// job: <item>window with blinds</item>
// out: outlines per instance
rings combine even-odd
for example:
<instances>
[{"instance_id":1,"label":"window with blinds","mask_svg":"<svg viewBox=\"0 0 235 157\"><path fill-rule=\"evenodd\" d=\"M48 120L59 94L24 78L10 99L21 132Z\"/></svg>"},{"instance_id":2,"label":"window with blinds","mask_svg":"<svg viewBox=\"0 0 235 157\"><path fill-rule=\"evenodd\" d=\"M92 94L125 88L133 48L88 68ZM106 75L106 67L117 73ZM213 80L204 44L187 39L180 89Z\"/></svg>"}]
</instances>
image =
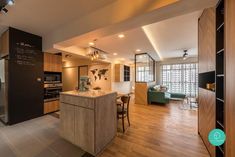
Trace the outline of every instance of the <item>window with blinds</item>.
<instances>
[{"instance_id":1,"label":"window with blinds","mask_svg":"<svg viewBox=\"0 0 235 157\"><path fill-rule=\"evenodd\" d=\"M168 91L174 93L183 93L187 95L187 96L196 97L198 94L198 64L196 63L192 63L188 64L179 64L163 65L162 68L162 85L164 85L168 87Z\"/></svg>"}]
</instances>

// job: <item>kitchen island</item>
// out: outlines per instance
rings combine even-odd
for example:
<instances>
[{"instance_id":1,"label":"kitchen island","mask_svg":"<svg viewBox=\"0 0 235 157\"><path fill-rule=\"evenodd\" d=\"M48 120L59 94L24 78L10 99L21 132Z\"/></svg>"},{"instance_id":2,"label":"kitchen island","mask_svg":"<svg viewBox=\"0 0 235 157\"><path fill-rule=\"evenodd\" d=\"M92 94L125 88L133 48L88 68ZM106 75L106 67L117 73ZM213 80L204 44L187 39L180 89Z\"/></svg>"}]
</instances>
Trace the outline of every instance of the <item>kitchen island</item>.
<instances>
[{"instance_id":1,"label":"kitchen island","mask_svg":"<svg viewBox=\"0 0 235 157\"><path fill-rule=\"evenodd\" d=\"M60 133L63 138L84 150L85 151L95 156L105 148L112 140L115 137L117 129L117 116L116 99L117 93L108 91L88 91L84 92L74 91L70 91L68 92L62 92L60 95L60 116L61 122Z\"/></svg>"}]
</instances>

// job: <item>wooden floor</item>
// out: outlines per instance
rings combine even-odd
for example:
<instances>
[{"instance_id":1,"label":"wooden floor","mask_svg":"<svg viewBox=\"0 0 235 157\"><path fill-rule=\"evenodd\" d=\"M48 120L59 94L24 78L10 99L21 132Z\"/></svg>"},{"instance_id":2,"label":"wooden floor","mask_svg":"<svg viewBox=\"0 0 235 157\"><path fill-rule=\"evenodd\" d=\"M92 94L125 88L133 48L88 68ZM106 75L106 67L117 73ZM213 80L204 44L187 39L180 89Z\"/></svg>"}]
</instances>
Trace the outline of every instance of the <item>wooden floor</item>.
<instances>
[{"instance_id":1,"label":"wooden floor","mask_svg":"<svg viewBox=\"0 0 235 157\"><path fill-rule=\"evenodd\" d=\"M130 108L131 126L127 130L125 134L119 132L118 135L105 151L100 154L100 157L210 157L204 145L197 132L197 111L180 110L179 107L181 104L181 102L174 101L167 105L150 105L148 106L132 104Z\"/></svg>"}]
</instances>

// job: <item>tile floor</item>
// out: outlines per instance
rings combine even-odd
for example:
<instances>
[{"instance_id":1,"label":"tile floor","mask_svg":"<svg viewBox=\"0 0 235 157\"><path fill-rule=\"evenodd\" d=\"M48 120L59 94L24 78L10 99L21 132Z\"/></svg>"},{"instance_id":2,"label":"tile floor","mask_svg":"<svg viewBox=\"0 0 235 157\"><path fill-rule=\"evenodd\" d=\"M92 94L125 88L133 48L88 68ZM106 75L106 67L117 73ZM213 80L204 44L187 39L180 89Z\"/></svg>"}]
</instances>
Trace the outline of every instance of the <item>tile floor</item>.
<instances>
[{"instance_id":1,"label":"tile floor","mask_svg":"<svg viewBox=\"0 0 235 157\"><path fill-rule=\"evenodd\" d=\"M42 117L11 126L4 127L0 127L0 156L3 157L78 157L87 156L84 151L62 139L59 135L59 119L49 115Z\"/></svg>"}]
</instances>

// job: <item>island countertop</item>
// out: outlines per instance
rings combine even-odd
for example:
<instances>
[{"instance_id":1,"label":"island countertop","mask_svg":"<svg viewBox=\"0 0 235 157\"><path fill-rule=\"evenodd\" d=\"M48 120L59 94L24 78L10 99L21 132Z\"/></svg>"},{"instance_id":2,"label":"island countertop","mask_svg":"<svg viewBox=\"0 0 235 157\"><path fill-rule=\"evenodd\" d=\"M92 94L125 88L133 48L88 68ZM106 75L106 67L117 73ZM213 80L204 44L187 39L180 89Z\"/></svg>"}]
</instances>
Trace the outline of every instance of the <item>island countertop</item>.
<instances>
[{"instance_id":1,"label":"island countertop","mask_svg":"<svg viewBox=\"0 0 235 157\"><path fill-rule=\"evenodd\" d=\"M111 94L115 93L117 92L111 91L96 90L82 91L82 92L74 90L75 91L68 91L59 93L62 95L78 96L79 97L94 98L100 97Z\"/></svg>"},{"instance_id":2,"label":"island countertop","mask_svg":"<svg viewBox=\"0 0 235 157\"><path fill-rule=\"evenodd\" d=\"M84 92L72 91L64 92L60 93L60 133L62 137L70 142L96 157L100 152L106 148L108 144L112 141L116 134L117 130L117 108L116 104L117 94L116 92L108 91L96 91L93 90Z\"/></svg>"}]
</instances>

